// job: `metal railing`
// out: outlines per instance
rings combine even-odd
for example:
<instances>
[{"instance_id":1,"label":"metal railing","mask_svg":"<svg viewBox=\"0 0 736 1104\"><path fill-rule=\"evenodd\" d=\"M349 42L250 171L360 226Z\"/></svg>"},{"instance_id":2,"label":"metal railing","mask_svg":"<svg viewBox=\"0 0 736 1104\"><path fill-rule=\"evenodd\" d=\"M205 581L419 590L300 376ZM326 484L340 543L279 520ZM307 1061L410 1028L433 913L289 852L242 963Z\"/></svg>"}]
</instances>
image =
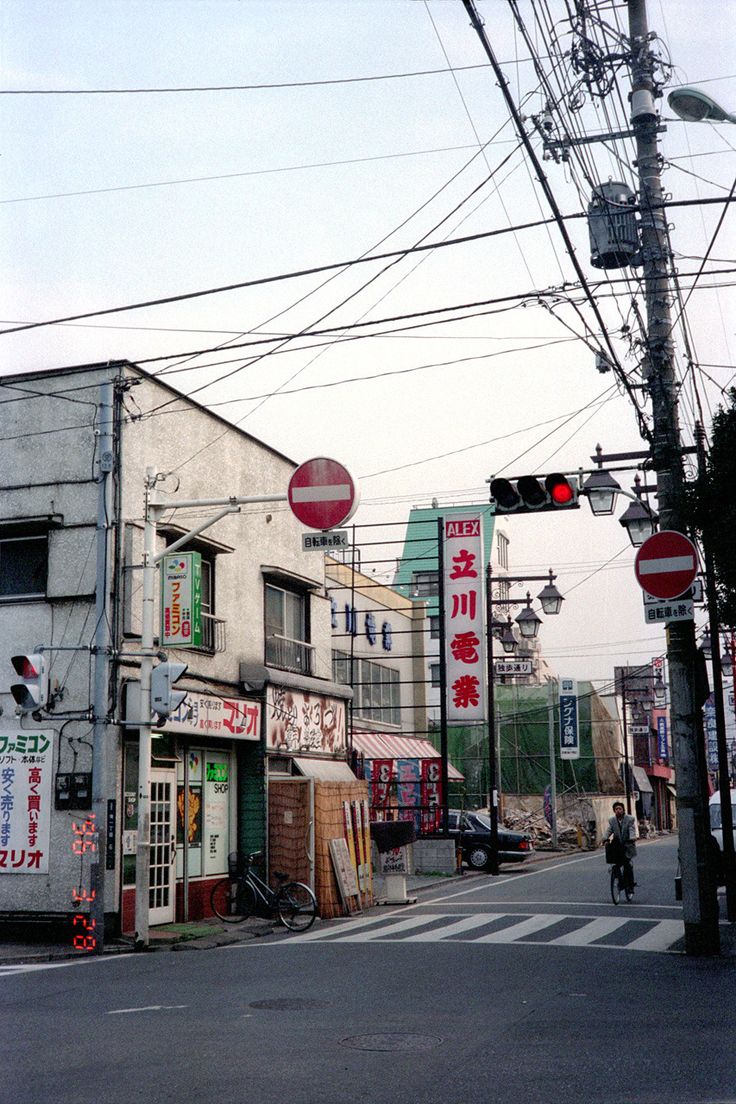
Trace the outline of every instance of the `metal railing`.
<instances>
[{"instance_id":1,"label":"metal railing","mask_svg":"<svg viewBox=\"0 0 736 1104\"><path fill-rule=\"evenodd\" d=\"M306 642L295 640L276 634L266 637L265 646L265 656L267 665L272 665L280 669L312 676L314 672L314 662L313 658L315 646Z\"/></svg>"},{"instance_id":2,"label":"metal railing","mask_svg":"<svg viewBox=\"0 0 736 1104\"><path fill-rule=\"evenodd\" d=\"M214 654L224 652L226 648L226 624L224 620L203 612L202 617L202 641L198 649Z\"/></svg>"}]
</instances>

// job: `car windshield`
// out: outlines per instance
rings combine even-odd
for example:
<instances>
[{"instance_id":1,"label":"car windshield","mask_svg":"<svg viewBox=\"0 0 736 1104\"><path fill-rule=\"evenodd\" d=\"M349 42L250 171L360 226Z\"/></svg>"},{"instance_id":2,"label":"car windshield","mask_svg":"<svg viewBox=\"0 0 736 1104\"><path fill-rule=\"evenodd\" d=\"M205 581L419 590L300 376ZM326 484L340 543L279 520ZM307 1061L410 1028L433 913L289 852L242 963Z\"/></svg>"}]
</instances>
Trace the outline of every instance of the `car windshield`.
<instances>
[{"instance_id":1,"label":"car windshield","mask_svg":"<svg viewBox=\"0 0 736 1104\"><path fill-rule=\"evenodd\" d=\"M491 826L489 817L484 814L476 813L471 814L475 820L486 830L490 831Z\"/></svg>"},{"instance_id":2,"label":"car windshield","mask_svg":"<svg viewBox=\"0 0 736 1104\"><path fill-rule=\"evenodd\" d=\"M711 829L722 829L721 808L721 803L714 803L709 806L710 812L710 823ZM732 813L735 826L736 824L736 802L732 802Z\"/></svg>"}]
</instances>

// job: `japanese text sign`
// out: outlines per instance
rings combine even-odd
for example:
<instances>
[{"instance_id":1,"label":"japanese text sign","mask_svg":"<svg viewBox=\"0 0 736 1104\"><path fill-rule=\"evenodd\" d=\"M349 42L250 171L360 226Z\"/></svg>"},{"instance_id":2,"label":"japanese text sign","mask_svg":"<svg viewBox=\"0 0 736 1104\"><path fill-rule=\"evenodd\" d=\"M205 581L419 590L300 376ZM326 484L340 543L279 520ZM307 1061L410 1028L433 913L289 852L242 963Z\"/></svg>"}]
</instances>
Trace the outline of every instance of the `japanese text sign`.
<instances>
[{"instance_id":1,"label":"japanese text sign","mask_svg":"<svg viewBox=\"0 0 736 1104\"><path fill-rule=\"evenodd\" d=\"M454 517L444 522L444 594L445 652L447 679L447 717L449 721L478 722L485 720L484 562L481 517L475 515L467 517Z\"/></svg>"},{"instance_id":2,"label":"japanese text sign","mask_svg":"<svg viewBox=\"0 0 736 1104\"><path fill-rule=\"evenodd\" d=\"M219 697L189 692L185 700L166 720L161 727L169 732L176 732L186 735L205 735L229 739L259 741L261 734L261 703L244 699Z\"/></svg>"},{"instance_id":3,"label":"japanese text sign","mask_svg":"<svg viewBox=\"0 0 736 1104\"><path fill-rule=\"evenodd\" d=\"M6 730L0 733L0 874L47 874L49 870L50 822L54 734L50 732Z\"/></svg>"},{"instance_id":4,"label":"japanese text sign","mask_svg":"<svg viewBox=\"0 0 736 1104\"><path fill-rule=\"evenodd\" d=\"M560 759L580 759L580 753L577 686L577 680L562 678L559 681L560 742Z\"/></svg>"},{"instance_id":5,"label":"japanese text sign","mask_svg":"<svg viewBox=\"0 0 736 1104\"><path fill-rule=\"evenodd\" d=\"M166 647L199 647L202 643L202 587L201 554L194 552L166 554L162 560L161 575L162 594L161 609L161 644Z\"/></svg>"}]
</instances>

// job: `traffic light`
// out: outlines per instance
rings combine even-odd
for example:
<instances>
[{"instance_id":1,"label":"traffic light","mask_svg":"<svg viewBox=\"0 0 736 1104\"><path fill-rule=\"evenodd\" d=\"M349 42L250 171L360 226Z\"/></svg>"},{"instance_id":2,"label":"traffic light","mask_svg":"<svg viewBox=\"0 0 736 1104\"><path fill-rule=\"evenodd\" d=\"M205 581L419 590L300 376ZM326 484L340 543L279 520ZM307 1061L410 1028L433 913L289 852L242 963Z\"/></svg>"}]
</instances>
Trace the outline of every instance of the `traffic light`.
<instances>
[{"instance_id":1,"label":"traffic light","mask_svg":"<svg viewBox=\"0 0 736 1104\"><path fill-rule=\"evenodd\" d=\"M38 653L27 655L16 655L11 657L11 662L16 673L22 681L11 684L10 691L18 707L20 713L33 713L41 709L47 702L48 692L46 672L46 662L43 655Z\"/></svg>"},{"instance_id":2,"label":"traffic light","mask_svg":"<svg viewBox=\"0 0 736 1104\"><path fill-rule=\"evenodd\" d=\"M174 684L186 672L188 664L164 662L153 668L151 679L151 710L161 716L167 717L178 709L187 696L187 691L174 689Z\"/></svg>"},{"instance_id":3,"label":"traffic light","mask_svg":"<svg viewBox=\"0 0 736 1104\"><path fill-rule=\"evenodd\" d=\"M537 476L524 476L514 480L498 477L491 480L490 489L491 501L494 505L496 513L521 513L575 508L579 508L577 481L560 473L551 473L544 478Z\"/></svg>"}]
</instances>

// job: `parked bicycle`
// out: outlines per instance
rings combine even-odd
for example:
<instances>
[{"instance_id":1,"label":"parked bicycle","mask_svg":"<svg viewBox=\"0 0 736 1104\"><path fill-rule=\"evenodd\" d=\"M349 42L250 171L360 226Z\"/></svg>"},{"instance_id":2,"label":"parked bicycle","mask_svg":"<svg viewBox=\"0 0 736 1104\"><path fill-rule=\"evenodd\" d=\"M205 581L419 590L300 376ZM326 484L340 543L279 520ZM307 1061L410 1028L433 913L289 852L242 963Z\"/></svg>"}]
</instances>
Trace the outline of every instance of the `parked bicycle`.
<instances>
[{"instance_id":1,"label":"parked bicycle","mask_svg":"<svg viewBox=\"0 0 736 1104\"><path fill-rule=\"evenodd\" d=\"M618 906L622 893L628 902L632 901L634 894L634 878L633 867L630 861L626 859L624 846L619 840L613 839L605 844L605 852L606 862L610 864L610 890L613 903Z\"/></svg>"},{"instance_id":2,"label":"parked bicycle","mask_svg":"<svg viewBox=\"0 0 736 1104\"><path fill-rule=\"evenodd\" d=\"M218 881L212 889L210 901L213 912L221 920L227 923L238 923L253 915L276 916L291 931L304 932L312 926L317 914L317 902L311 889L305 884L288 880L289 875L274 871L273 875L281 885L274 891L252 869L254 863L263 856L261 852L255 852L245 859L236 853L231 853L228 858L228 876Z\"/></svg>"}]
</instances>

